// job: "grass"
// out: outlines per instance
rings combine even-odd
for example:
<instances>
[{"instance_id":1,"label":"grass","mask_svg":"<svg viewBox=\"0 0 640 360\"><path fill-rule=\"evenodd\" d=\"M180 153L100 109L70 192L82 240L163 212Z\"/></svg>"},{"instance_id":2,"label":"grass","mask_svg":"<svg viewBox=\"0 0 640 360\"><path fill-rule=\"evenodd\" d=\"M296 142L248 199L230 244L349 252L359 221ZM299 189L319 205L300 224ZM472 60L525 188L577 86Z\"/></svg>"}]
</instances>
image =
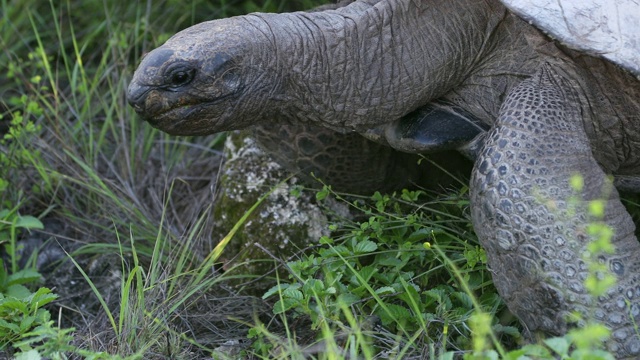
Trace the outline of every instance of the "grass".
<instances>
[{"instance_id":1,"label":"grass","mask_svg":"<svg viewBox=\"0 0 640 360\"><path fill-rule=\"evenodd\" d=\"M225 274L218 270L220 252L233 235L215 233L211 223L216 175L219 170L224 135L185 139L167 136L138 121L125 100L126 86L141 56L179 30L197 22L259 10L275 12L313 7L314 1L156 1L2 1L0 76L0 131L6 136L0 145L0 239L6 254L0 273L0 357L116 359L297 358L339 359L348 358L461 358L516 358L517 354L569 353L570 336L538 347L518 349L520 334L495 292L468 219L466 188L433 198L419 192L404 192L391 196L376 194L370 198L344 197L325 188L316 198L335 197L366 215L361 222L341 222L331 226L332 235L319 239L323 246L289 260L284 277L271 277L273 287L261 298L239 292L226 284ZM1 333L10 328L12 336Z\"/></svg>"},{"instance_id":2,"label":"grass","mask_svg":"<svg viewBox=\"0 0 640 360\"><path fill-rule=\"evenodd\" d=\"M180 28L205 19L194 16L208 12L212 16L227 16L233 8L222 6L213 11L212 5L195 2L186 6L179 3L65 2L60 5L36 1L15 5L4 1L2 5L2 43L5 54L1 68L10 70L2 75L3 123L15 133L12 139L5 140L2 179L8 183L2 194L3 206L62 223L62 231L51 231L71 260L53 267L44 285L61 293L56 309L57 321L48 327L76 328L72 342L76 356L85 356L87 351L151 358L150 354L178 358L190 348L198 349L199 343L182 335L185 329L179 314L187 308L199 306L202 311L215 312L197 300L217 282L216 278L202 276L207 271L200 262L203 256L193 249L210 246L205 221L210 213L213 196L210 191L220 159L221 135L195 140L170 138L138 122L126 103L124 93L129 79L142 53L151 49ZM235 300L235 316L252 310L251 306L242 307L242 297ZM37 348L37 341L20 346L17 342L3 351ZM89 17L85 14L101 14L101 18ZM212 306L225 300L215 300Z\"/></svg>"}]
</instances>

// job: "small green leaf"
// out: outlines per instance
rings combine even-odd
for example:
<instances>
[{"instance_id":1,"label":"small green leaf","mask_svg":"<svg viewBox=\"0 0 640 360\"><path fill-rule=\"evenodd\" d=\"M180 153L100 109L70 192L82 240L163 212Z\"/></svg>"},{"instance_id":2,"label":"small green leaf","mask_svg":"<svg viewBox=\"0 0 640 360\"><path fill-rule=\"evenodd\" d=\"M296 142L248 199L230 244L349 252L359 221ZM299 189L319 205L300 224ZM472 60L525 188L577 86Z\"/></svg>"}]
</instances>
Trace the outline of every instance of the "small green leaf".
<instances>
[{"instance_id":1,"label":"small green leaf","mask_svg":"<svg viewBox=\"0 0 640 360\"><path fill-rule=\"evenodd\" d=\"M28 229L43 229L44 227L41 221L38 219L32 216L27 215L25 216L21 216L17 219L16 226L16 227Z\"/></svg>"},{"instance_id":2,"label":"small green leaf","mask_svg":"<svg viewBox=\"0 0 640 360\"><path fill-rule=\"evenodd\" d=\"M43 308L39 308L36 313L36 319L40 325L50 320L51 316L51 313L47 310Z\"/></svg>"},{"instance_id":3,"label":"small green leaf","mask_svg":"<svg viewBox=\"0 0 640 360\"><path fill-rule=\"evenodd\" d=\"M358 296L352 293L342 293L344 294L340 294L337 298L337 302L345 306L349 306L361 300L362 299Z\"/></svg>"},{"instance_id":4,"label":"small green leaf","mask_svg":"<svg viewBox=\"0 0 640 360\"><path fill-rule=\"evenodd\" d=\"M393 287L387 286L386 287L382 287L378 289L375 290L375 293L379 295L384 294L391 294L395 292L395 290Z\"/></svg>"},{"instance_id":5,"label":"small green leaf","mask_svg":"<svg viewBox=\"0 0 640 360\"><path fill-rule=\"evenodd\" d=\"M425 194L423 191L410 191L406 189L402 190L401 198L406 201L415 202L417 201L420 195Z\"/></svg>"},{"instance_id":6,"label":"small green leaf","mask_svg":"<svg viewBox=\"0 0 640 360\"><path fill-rule=\"evenodd\" d=\"M292 286L291 284L279 284L275 286L274 286L265 292L265 293L262 297L262 299L266 299L275 294L282 291L282 292L286 289Z\"/></svg>"},{"instance_id":7,"label":"small green leaf","mask_svg":"<svg viewBox=\"0 0 640 360\"><path fill-rule=\"evenodd\" d=\"M7 287L5 295L18 299L26 299L32 294L31 291L24 286L19 284L15 284Z\"/></svg>"},{"instance_id":8,"label":"small green leaf","mask_svg":"<svg viewBox=\"0 0 640 360\"><path fill-rule=\"evenodd\" d=\"M384 308L380 306L375 313L380 317L383 324L387 325L394 322L401 322L412 318L412 314L406 307L394 304L387 303Z\"/></svg>"},{"instance_id":9,"label":"small green leaf","mask_svg":"<svg viewBox=\"0 0 640 360\"><path fill-rule=\"evenodd\" d=\"M30 350L26 352L21 352L15 355L15 360L41 360L42 358L40 354L37 350L33 349Z\"/></svg>"},{"instance_id":10,"label":"small green leaf","mask_svg":"<svg viewBox=\"0 0 640 360\"><path fill-rule=\"evenodd\" d=\"M320 249L319 252L320 255L325 258L330 258L337 255L348 256L352 256L351 252L346 246L342 245L338 245L332 247L328 249Z\"/></svg>"},{"instance_id":11,"label":"small green leaf","mask_svg":"<svg viewBox=\"0 0 640 360\"><path fill-rule=\"evenodd\" d=\"M25 314L29 312L29 309L26 303L20 299L17 299L13 297L4 297L0 302L0 313L5 313L20 312L21 314Z\"/></svg>"},{"instance_id":12,"label":"small green leaf","mask_svg":"<svg viewBox=\"0 0 640 360\"><path fill-rule=\"evenodd\" d=\"M331 191L330 187L326 186L324 186L322 190L318 191L316 194L316 200L320 201L325 199L330 193Z\"/></svg>"},{"instance_id":13,"label":"small green leaf","mask_svg":"<svg viewBox=\"0 0 640 360\"><path fill-rule=\"evenodd\" d=\"M300 197L302 191L302 187L300 186L294 186L290 189L290 193L292 197L296 198Z\"/></svg>"},{"instance_id":14,"label":"small green leaf","mask_svg":"<svg viewBox=\"0 0 640 360\"><path fill-rule=\"evenodd\" d=\"M354 248L354 253L358 254L369 253L374 251L378 249L377 244L372 241L368 240L358 242Z\"/></svg>"},{"instance_id":15,"label":"small green leaf","mask_svg":"<svg viewBox=\"0 0 640 360\"><path fill-rule=\"evenodd\" d=\"M299 301L303 299L304 297L303 293L299 290L291 287L286 289L282 292L282 297L287 298L294 299Z\"/></svg>"},{"instance_id":16,"label":"small green leaf","mask_svg":"<svg viewBox=\"0 0 640 360\"><path fill-rule=\"evenodd\" d=\"M36 318L35 316L26 316L22 318L20 322L20 326L19 326L21 331L19 332L25 332L29 330L35 322Z\"/></svg>"},{"instance_id":17,"label":"small green leaf","mask_svg":"<svg viewBox=\"0 0 640 360\"><path fill-rule=\"evenodd\" d=\"M7 281L8 285L21 284L32 283L37 281L41 278L41 274L33 269L24 269L16 272L8 276Z\"/></svg>"},{"instance_id":18,"label":"small green leaf","mask_svg":"<svg viewBox=\"0 0 640 360\"><path fill-rule=\"evenodd\" d=\"M38 307L41 307L53 301L58 298L58 295L54 294L51 293L51 290L45 287L42 287L37 290L37 292L32 295L30 301L35 305L36 303Z\"/></svg>"},{"instance_id":19,"label":"small green leaf","mask_svg":"<svg viewBox=\"0 0 640 360\"><path fill-rule=\"evenodd\" d=\"M298 300L297 299L287 298L283 298L282 300L278 300L274 305L273 309L273 313L277 315L283 313L292 308L300 304Z\"/></svg>"},{"instance_id":20,"label":"small green leaf","mask_svg":"<svg viewBox=\"0 0 640 360\"><path fill-rule=\"evenodd\" d=\"M20 329L18 325L14 323L7 322L6 320L0 318L0 329L6 329L10 331L11 332L16 334L20 333ZM1 332L6 334L6 330L4 330Z\"/></svg>"},{"instance_id":21,"label":"small green leaf","mask_svg":"<svg viewBox=\"0 0 640 360\"><path fill-rule=\"evenodd\" d=\"M471 247L465 248L463 254L466 260L466 264L468 268L472 269L479 263L486 263L486 253L481 247L477 246L475 247Z\"/></svg>"},{"instance_id":22,"label":"small green leaf","mask_svg":"<svg viewBox=\"0 0 640 360\"><path fill-rule=\"evenodd\" d=\"M422 241L422 240L430 238L432 234L433 230L433 229L424 228L420 228L412 233L407 237L406 241L412 243L417 243Z\"/></svg>"},{"instance_id":23,"label":"small green leaf","mask_svg":"<svg viewBox=\"0 0 640 360\"><path fill-rule=\"evenodd\" d=\"M374 266L366 266L361 268L358 272L353 274L349 279L350 282L355 285L358 286L362 285L362 281L365 283L369 283L369 281L374 274L378 272L378 268Z\"/></svg>"},{"instance_id":24,"label":"small green leaf","mask_svg":"<svg viewBox=\"0 0 640 360\"><path fill-rule=\"evenodd\" d=\"M324 284L322 281L315 279L308 279L303 286L303 291L308 294L309 291L312 291L313 294L322 294L324 291Z\"/></svg>"},{"instance_id":25,"label":"small green leaf","mask_svg":"<svg viewBox=\"0 0 640 360\"><path fill-rule=\"evenodd\" d=\"M557 354L563 356L569 355L568 354L568 353L570 345L568 341L563 337L556 337L554 338L549 338L544 340L544 343L552 350Z\"/></svg>"},{"instance_id":26,"label":"small green leaf","mask_svg":"<svg viewBox=\"0 0 640 360\"><path fill-rule=\"evenodd\" d=\"M383 254L383 257L376 259L376 264L380 267L388 266L391 267L396 267L400 266L404 264L403 261L395 257L389 256L387 255L389 254Z\"/></svg>"},{"instance_id":27,"label":"small green leaf","mask_svg":"<svg viewBox=\"0 0 640 360\"><path fill-rule=\"evenodd\" d=\"M451 295L454 297L461 303L465 309L473 309L473 301L471 297L467 294L463 292L456 292Z\"/></svg>"},{"instance_id":28,"label":"small green leaf","mask_svg":"<svg viewBox=\"0 0 640 360\"><path fill-rule=\"evenodd\" d=\"M329 244L333 244L334 242L335 241L331 238L327 236L321 236L320 240L319 238L319 243L325 245Z\"/></svg>"}]
</instances>

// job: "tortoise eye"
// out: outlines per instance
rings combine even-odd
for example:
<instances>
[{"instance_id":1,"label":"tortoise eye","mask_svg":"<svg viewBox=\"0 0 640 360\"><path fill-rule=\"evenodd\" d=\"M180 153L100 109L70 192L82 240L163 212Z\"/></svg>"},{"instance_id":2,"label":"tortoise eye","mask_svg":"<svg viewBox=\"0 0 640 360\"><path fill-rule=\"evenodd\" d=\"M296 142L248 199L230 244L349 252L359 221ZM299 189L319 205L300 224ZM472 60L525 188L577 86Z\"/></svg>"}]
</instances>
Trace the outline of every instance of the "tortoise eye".
<instances>
[{"instance_id":1,"label":"tortoise eye","mask_svg":"<svg viewBox=\"0 0 640 360\"><path fill-rule=\"evenodd\" d=\"M173 87L178 87L186 85L192 81L194 77L195 71L193 70L189 70L185 71L183 70L179 70L170 75L170 86Z\"/></svg>"}]
</instances>

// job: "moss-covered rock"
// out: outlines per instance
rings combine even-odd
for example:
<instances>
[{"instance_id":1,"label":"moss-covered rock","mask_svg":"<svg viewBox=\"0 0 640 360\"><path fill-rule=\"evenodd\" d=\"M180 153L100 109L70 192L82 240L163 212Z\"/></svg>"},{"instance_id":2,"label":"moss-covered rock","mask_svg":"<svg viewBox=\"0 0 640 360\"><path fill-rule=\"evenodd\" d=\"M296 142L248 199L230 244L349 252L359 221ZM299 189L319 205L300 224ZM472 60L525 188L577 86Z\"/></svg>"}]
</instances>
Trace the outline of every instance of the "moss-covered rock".
<instances>
[{"instance_id":1,"label":"moss-covered rock","mask_svg":"<svg viewBox=\"0 0 640 360\"><path fill-rule=\"evenodd\" d=\"M319 237L328 234L328 218L315 200L315 191L305 189L296 177L293 177L259 148L251 138L242 133L232 133L228 138L225 145L225 153L227 160L220 173L214 216L216 232L224 236L229 232L249 209L268 193L270 193L245 221L226 247L223 254L224 267L229 275L252 275L252 278L242 278L232 281L239 286L250 282L252 292L261 291L274 283L275 268L302 250L318 244ZM260 276L271 279L271 281L251 281ZM286 272L280 272L278 276L286 276Z\"/></svg>"}]
</instances>

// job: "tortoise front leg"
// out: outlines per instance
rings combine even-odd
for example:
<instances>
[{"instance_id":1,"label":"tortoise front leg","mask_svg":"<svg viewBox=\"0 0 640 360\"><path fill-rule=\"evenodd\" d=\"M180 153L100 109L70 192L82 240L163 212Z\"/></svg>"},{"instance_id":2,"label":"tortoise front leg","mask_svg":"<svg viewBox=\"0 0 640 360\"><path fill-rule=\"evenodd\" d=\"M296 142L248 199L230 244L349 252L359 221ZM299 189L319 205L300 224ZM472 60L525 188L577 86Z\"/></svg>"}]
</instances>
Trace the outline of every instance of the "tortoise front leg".
<instances>
[{"instance_id":1,"label":"tortoise front leg","mask_svg":"<svg viewBox=\"0 0 640 360\"><path fill-rule=\"evenodd\" d=\"M572 311L578 311L584 318L592 317L609 327L613 333L608 347L620 357L636 357L640 352L640 340L633 326L640 320L640 246L634 234L635 226L619 199L619 195L593 157L578 106L578 96L570 84L549 65L545 65L532 77L513 90L501 108L499 119L486 138L485 146L475 164L471 188L472 216L475 229L486 252L496 286L510 309L523 323L528 331L562 335L572 326L581 324L570 321ZM606 266L618 281L602 297L595 297L586 290L585 281L589 274L589 258ZM589 224L601 220L616 232L611 241L615 249L613 253L588 254L587 246L593 238L588 231ZM606 212L600 220L589 214L588 203L596 199L604 199ZM580 191L571 187L570 178L577 174L583 177L584 185Z\"/></svg>"}]
</instances>

